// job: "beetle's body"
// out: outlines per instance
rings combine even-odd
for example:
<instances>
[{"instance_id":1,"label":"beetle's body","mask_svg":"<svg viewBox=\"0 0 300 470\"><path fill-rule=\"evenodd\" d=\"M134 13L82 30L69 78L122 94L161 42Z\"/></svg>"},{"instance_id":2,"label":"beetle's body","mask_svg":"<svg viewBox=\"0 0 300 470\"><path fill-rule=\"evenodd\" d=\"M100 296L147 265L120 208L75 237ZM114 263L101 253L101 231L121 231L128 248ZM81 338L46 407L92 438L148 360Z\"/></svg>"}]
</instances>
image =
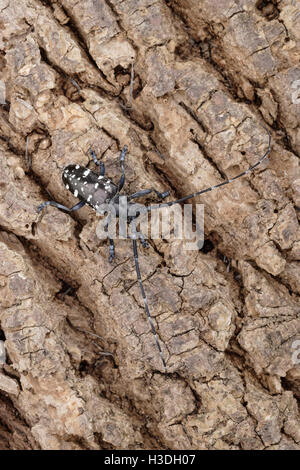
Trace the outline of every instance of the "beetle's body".
<instances>
[{"instance_id":1,"label":"beetle's body","mask_svg":"<svg viewBox=\"0 0 300 470\"><path fill-rule=\"evenodd\" d=\"M93 209L98 210L99 206L103 204L108 203L115 197L119 188L106 177L102 175L99 175L87 168L79 165L69 165L64 168L62 175L63 182L66 187L73 195L93 208Z\"/></svg>"},{"instance_id":2,"label":"beetle's body","mask_svg":"<svg viewBox=\"0 0 300 470\"><path fill-rule=\"evenodd\" d=\"M87 204L97 211L102 204L108 204L115 209L115 216L119 217L119 195L125 181L125 174L124 161L128 146L124 146L120 158L122 174L118 185L116 185L110 180L104 176L105 172L105 168L103 163L98 161L94 151L89 151L96 165L100 166L100 173L99 175L87 168L79 165L69 165L63 169L62 180L67 189L76 197L81 201L74 206L69 208L55 201L47 201L41 204L38 208L38 213L46 206L51 205L59 209L69 212L77 210ZM137 277L140 287L146 313L158 348L165 372L167 372L167 368L166 363L149 309L147 300L143 285L139 266L137 244L137 237L146 248L148 245L142 234L135 229L131 237L133 240L133 250ZM266 157L270 153L271 147L271 136L268 130L269 142L268 148L264 155L254 165L231 179L227 179L216 185L188 195L176 200L161 204L147 206L146 211L174 205L228 184L241 177L253 171ZM154 188L142 190L126 197L129 201L149 194L155 192L158 197L162 199L168 196L169 192L160 193ZM107 235L109 240L109 261L112 262L114 255L114 241ZM133 217L128 215L130 210L128 208L127 220L130 224L140 214L138 213ZM106 233L111 219L108 218L106 229ZM127 207L130 208L130 202Z\"/></svg>"}]
</instances>

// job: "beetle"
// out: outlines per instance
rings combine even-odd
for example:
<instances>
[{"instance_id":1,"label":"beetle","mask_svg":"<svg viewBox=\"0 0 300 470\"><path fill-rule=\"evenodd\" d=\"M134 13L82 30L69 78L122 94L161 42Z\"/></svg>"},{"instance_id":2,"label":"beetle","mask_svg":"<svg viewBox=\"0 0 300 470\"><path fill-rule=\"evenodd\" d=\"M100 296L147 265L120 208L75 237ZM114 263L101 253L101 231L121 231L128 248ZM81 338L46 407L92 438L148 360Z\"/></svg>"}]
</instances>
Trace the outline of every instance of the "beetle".
<instances>
[{"instance_id":1,"label":"beetle","mask_svg":"<svg viewBox=\"0 0 300 470\"><path fill-rule=\"evenodd\" d=\"M94 162L99 168L99 174L84 166L71 164L64 168L62 172L62 180L65 186L80 202L69 208L55 201L46 201L38 206L37 211L41 212L46 206L50 205L69 213L78 210L87 204L99 213L103 204L109 204L114 210L116 216L119 217L120 194L125 182L125 169L124 162L128 148L125 144L120 154L121 176L118 184L113 183L110 179L105 176L105 167L103 162L98 161L94 151L90 149L89 152ZM167 366L156 331L150 311L141 276L138 254L137 237L145 248L149 246L142 233L134 229L129 238L132 238L134 259L137 278L142 296L146 313L161 359L166 374L167 372ZM216 185L209 187L175 200L145 207L145 212L165 207L169 207L175 204L179 204L195 197L226 185L254 171L263 161L269 154L271 150L271 135L268 129L264 128L268 134L268 148L262 157L253 165L244 171L234 177L227 179ZM141 190L125 197L130 201L154 192L160 200L164 199L171 193L168 191L162 193L153 188ZM109 236L108 229L110 221L109 216L104 228L107 233L107 237L109 241L109 261L112 262L115 255L114 240ZM140 215L139 211L132 217L130 210L132 203L128 203L126 217L129 225Z\"/></svg>"}]
</instances>

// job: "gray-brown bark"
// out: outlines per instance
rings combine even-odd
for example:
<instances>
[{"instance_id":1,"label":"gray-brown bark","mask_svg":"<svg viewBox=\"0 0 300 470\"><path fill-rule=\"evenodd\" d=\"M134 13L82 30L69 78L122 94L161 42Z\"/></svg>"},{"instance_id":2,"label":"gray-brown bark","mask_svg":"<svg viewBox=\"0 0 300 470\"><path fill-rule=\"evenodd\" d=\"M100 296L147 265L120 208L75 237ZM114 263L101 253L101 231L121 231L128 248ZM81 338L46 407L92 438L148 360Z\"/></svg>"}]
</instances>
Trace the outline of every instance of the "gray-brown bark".
<instances>
[{"instance_id":1,"label":"gray-brown bark","mask_svg":"<svg viewBox=\"0 0 300 470\"><path fill-rule=\"evenodd\" d=\"M293 0L258 2L251 0L84 0L0 0L0 81L5 100L0 107L0 340L4 340L8 361L0 367L0 449L300 449L300 433L298 408L300 372L294 347L300 336L299 278L300 240L296 209L300 199L300 125L299 9ZM38 216L36 206L50 197L70 207L76 202L61 182L61 170L69 163L88 163L88 149L92 147L106 164L109 177L119 180L119 151L126 143L130 150L126 161L127 193L144 188L171 189L173 199L217 183L240 172L256 162L267 148L265 125L272 132L272 153L254 173L195 200L205 205L206 249L199 252L184 252L180 241L152 240L150 250L140 249L141 269L150 306L169 366L166 376L145 315L135 273L131 243L117 240L115 264L108 263L107 244L96 237L97 216L88 206L71 216L50 207ZM131 93L131 63L134 67L135 79ZM25 157L26 139L31 166Z\"/></svg>"}]
</instances>

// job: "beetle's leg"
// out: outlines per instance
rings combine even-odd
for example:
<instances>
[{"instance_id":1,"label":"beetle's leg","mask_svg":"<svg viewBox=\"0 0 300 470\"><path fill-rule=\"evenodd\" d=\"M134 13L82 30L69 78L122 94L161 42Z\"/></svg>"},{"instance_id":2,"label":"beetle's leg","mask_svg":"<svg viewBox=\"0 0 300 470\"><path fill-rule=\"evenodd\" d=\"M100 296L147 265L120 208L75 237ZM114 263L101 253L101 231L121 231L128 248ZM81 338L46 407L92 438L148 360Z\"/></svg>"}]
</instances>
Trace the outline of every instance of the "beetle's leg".
<instances>
[{"instance_id":1,"label":"beetle's leg","mask_svg":"<svg viewBox=\"0 0 300 470\"><path fill-rule=\"evenodd\" d=\"M115 250L114 241L113 239L109 237L109 233L107 236L109 241L109 261L111 264L115 256ZM110 213L107 220L106 224L104 226L104 231L108 233L108 228L111 221L111 213Z\"/></svg>"},{"instance_id":2,"label":"beetle's leg","mask_svg":"<svg viewBox=\"0 0 300 470\"><path fill-rule=\"evenodd\" d=\"M115 256L115 250L114 243L113 239L109 238L108 237L109 243L109 261L111 264Z\"/></svg>"},{"instance_id":3,"label":"beetle's leg","mask_svg":"<svg viewBox=\"0 0 300 470\"><path fill-rule=\"evenodd\" d=\"M138 192L128 196L128 200L135 199L141 197L142 197L153 192L155 192L155 193L159 199L163 199L170 195L170 191L165 191L167 192L162 193L153 188L150 189L148 189L142 190Z\"/></svg>"},{"instance_id":4,"label":"beetle's leg","mask_svg":"<svg viewBox=\"0 0 300 470\"><path fill-rule=\"evenodd\" d=\"M105 166L103 162L98 160L95 153L91 148L89 151L90 155L92 158L95 164L100 167L99 173L101 177L105 175Z\"/></svg>"},{"instance_id":5,"label":"beetle's leg","mask_svg":"<svg viewBox=\"0 0 300 470\"><path fill-rule=\"evenodd\" d=\"M127 239L139 239L141 243L144 248L149 248L150 246L148 242L146 241L144 236L141 232L135 231L135 235L134 236L130 235L128 235Z\"/></svg>"},{"instance_id":6,"label":"beetle's leg","mask_svg":"<svg viewBox=\"0 0 300 470\"><path fill-rule=\"evenodd\" d=\"M104 176L105 174L105 166L103 162L101 160L100 165L100 169L99 174L100 176Z\"/></svg>"},{"instance_id":7,"label":"beetle's leg","mask_svg":"<svg viewBox=\"0 0 300 470\"><path fill-rule=\"evenodd\" d=\"M145 239L144 235L140 232L139 231L135 231L135 236L139 239L141 243L144 248L149 248L150 245L149 244ZM132 238L131 236L130 238Z\"/></svg>"},{"instance_id":8,"label":"beetle's leg","mask_svg":"<svg viewBox=\"0 0 300 470\"><path fill-rule=\"evenodd\" d=\"M130 233L127 238L130 239L139 239L141 243L144 248L149 248L150 245L149 244L145 239L144 235L139 231L137 229L136 221L140 214L138 213L137 215L128 217L128 224L130 227Z\"/></svg>"},{"instance_id":9,"label":"beetle's leg","mask_svg":"<svg viewBox=\"0 0 300 470\"><path fill-rule=\"evenodd\" d=\"M133 218L129 223L130 226L131 224L131 234L129 234L127 238L130 239L139 239L141 243L144 248L149 248L150 245L149 244L145 239L144 235L140 231L136 230L135 218Z\"/></svg>"},{"instance_id":10,"label":"beetle's leg","mask_svg":"<svg viewBox=\"0 0 300 470\"><path fill-rule=\"evenodd\" d=\"M124 185L125 181L125 165L124 167L125 156L128 150L128 148L126 144L121 151L120 160L122 174L119 183L118 187L118 191L120 192Z\"/></svg>"},{"instance_id":11,"label":"beetle's leg","mask_svg":"<svg viewBox=\"0 0 300 470\"><path fill-rule=\"evenodd\" d=\"M37 207L37 211L38 213L42 211L46 206L50 205L55 207L61 210L68 212L70 212L78 210L83 207L86 203L85 201L81 201L75 205L71 208L69 208L61 204L54 201L47 201L41 204Z\"/></svg>"}]
</instances>

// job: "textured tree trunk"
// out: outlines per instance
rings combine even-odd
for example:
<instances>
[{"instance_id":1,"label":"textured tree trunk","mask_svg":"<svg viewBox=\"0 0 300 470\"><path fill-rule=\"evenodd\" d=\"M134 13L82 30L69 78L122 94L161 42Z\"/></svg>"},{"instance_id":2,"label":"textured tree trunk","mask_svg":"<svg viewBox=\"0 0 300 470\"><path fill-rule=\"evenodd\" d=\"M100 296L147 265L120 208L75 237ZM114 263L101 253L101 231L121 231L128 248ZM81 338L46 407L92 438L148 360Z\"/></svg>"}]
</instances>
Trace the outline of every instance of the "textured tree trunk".
<instances>
[{"instance_id":1,"label":"textured tree trunk","mask_svg":"<svg viewBox=\"0 0 300 470\"><path fill-rule=\"evenodd\" d=\"M296 207L300 205L300 21L299 4L293 1L207 0L0 0L0 435L0 449L300 449L299 403L300 363L299 277L300 239ZM184 251L184 240L152 239L148 250L139 246L141 272L147 297L167 365L166 375L148 322L135 271L131 241L116 239L116 259L109 264L107 242L97 236L98 215L87 206L69 215L49 206L39 215L35 209L43 201L53 199L71 208L77 201L62 183L61 170L70 163L88 165L90 147L105 162L107 175L115 182L120 178L119 151L126 143L130 149L126 160L126 194L147 188L172 191L168 201L216 184L247 169L261 158L268 146L267 126L272 136L272 152L255 171L223 187L188 202L204 205L205 244L201 250ZM155 199L146 197L141 201L148 204Z\"/></svg>"}]
</instances>

